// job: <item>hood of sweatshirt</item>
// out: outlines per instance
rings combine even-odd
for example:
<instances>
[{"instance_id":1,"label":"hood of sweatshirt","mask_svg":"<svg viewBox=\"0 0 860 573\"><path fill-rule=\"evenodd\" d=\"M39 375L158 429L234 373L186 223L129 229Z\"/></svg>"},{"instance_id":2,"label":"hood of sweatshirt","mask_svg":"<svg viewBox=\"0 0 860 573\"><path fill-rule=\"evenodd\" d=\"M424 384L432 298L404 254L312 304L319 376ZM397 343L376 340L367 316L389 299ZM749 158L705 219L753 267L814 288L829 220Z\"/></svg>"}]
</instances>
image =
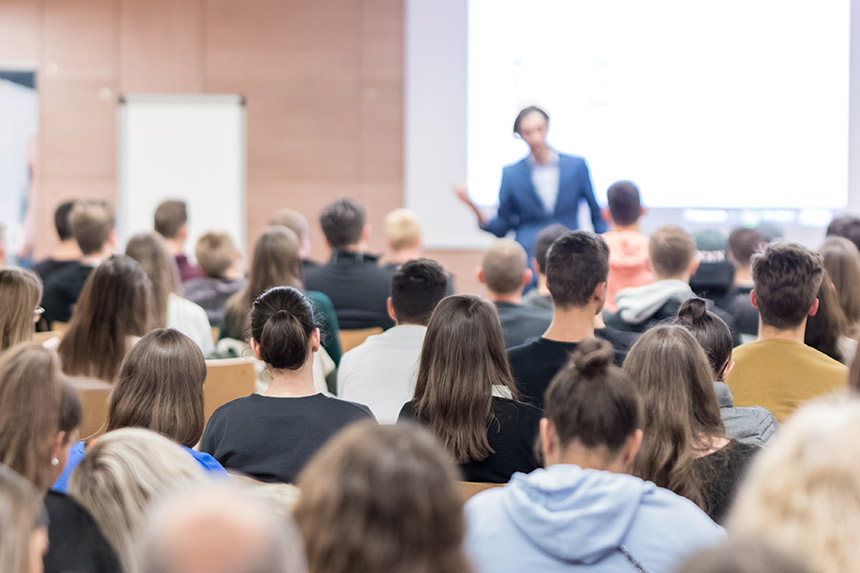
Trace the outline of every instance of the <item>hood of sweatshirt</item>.
<instances>
[{"instance_id":1,"label":"hood of sweatshirt","mask_svg":"<svg viewBox=\"0 0 860 573\"><path fill-rule=\"evenodd\" d=\"M688 283L678 280L661 280L648 285L623 289L616 294L615 301L619 315L626 323L639 324L650 318L665 304L671 300L682 302L692 297L694 293Z\"/></svg>"},{"instance_id":2,"label":"hood of sweatshirt","mask_svg":"<svg viewBox=\"0 0 860 573\"><path fill-rule=\"evenodd\" d=\"M508 486L504 490L503 507L523 534L544 551L562 560L587 564L599 562L622 545L639 511L643 499L657 488L654 484L629 475L583 469L575 465L558 464L527 474L515 474Z\"/></svg>"}]
</instances>

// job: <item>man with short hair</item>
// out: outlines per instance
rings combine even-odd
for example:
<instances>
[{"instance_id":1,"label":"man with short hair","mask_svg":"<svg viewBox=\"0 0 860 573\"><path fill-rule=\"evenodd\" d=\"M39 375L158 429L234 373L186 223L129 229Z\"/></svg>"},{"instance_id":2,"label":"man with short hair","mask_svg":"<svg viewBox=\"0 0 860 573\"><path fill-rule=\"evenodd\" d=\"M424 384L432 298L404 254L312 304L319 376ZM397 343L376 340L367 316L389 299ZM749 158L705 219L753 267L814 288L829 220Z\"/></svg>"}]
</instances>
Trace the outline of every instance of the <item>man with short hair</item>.
<instances>
[{"instance_id":1,"label":"man with short hair","mask_svg":"<svg viewBox=\"0 0 860 573\"><path fill-rule=\"evenodd\" d=\"M72 314L72 309L77 301L87 279L96 266L111 256L115 248L114 211L110 204L105 201L88 200L77 202L70 214L71 229L82 254L81 258L68 264L64 268L53 273L46 282L41 306L45 309L44 317L49 325L53 322L68 322Z\"/></svg>"},{"instance_id":2,"label":"man with short hair","mask_svg":"<svg viewBox=\"0 0 860 573\"><path fill-rule=\"evenodd\" d=\"M581 340L595 337L595 316L603 309L606 293L609 250L607 244L599 235L584 231L572 231L562 236L553 243L547 255L547 286L552 296L555 306L550 326L541 337L508 350L514 377L521 395L539 407L543 407L543 397L550 380L564 365ZM623 361L625 353L616 349L616 363L620 365Z\"/></svg>"},{"instance_id":3,"label":"man with short hair","mask_svg":"<svg viewBox=\"0 0 860 573\"><path fill-rule=\"evenodd\" d=\"M608 279L607 310L615 312L615 294L625 288L649 284L652 280L652 275L648 248L649 242L648 237L639 231L639 219L647 212L642 206L639 188L631 181L616 181L607 191L608 207L603 209L603 215L610 225L610 230L602 235L610 250L610 270Z\"/></svg>"},{"instance_id":4,"label":"man with short hair","mask_svg":"<svg viewBox=\"0 0 860 573\"><path fill-rule=\"evenodd\" d=\"M165 238L169 250L175 258L180 276L180 280L184 282L192 278L203 276L203 272L198 266L191 263L184 251L184 245L188 235L188 218L186 202L179 200L168 200L161 203L157 208L154 215L154 230Z\"/></svg>"},{"instance_id":5,"label":"man with short hair","mask_svg":"<svg viewBox=\"0 0 860 573\"><path fill-rule=\"evenodd\" d=\"M826 230L826 236L839 236L851 240L860 250L860 217L845 215L833 219L829 224Z\"/></svg>"},{"instance_id":6,"label":"man with short hair","mask_svg":"<svg viewBox=\"0 0 860 573\"><path fill-rule=\"evenodd\" d=\"M310 259L311 245L309 226L307 220L303 214L295 210L287 208L283 208L276 211L270 218L268 222L269 226L283 226L293 231L299 239L299 255L301 259L303 270L319 266L316 262Z\"/></svg>"},{"instance_id":7,"label":"man with short hair","mask_svg":"<svg viewBox=\"0 0 860 573\"><path fill-rule=\"evenodd\" d=\"M44 283L55 272L80 259L81 251L72 233L70 218L70 214L76 203L75 201L65 201L56 208L54 214L54 222L59 242L52 255L36 264L33 269L40 277Z\"/></svg>"},{"instance_id":8,"label":"man with short hair","mask_svg":"<svg viewBox=\"0 0 860 573\"><path fill-rule=\"evenodd\" d=\"M381 334L368 337L363 343L343 355L338 370L338 396L343 399L367 405L381 424L394 424L404 404L412 399L420 354L427 326L434 308L445 297L447 286L446 272L438 263L429 259L416 259L405 263L396 271L392 280L391 295L387 300L387 310L397 325Z\"/></svg>"},{"instance_id":9,"label":"man with short hair","mask_svg":"<svg viewBox=\"0 0 860 573\"><path fill-rule=\"evenodd\" d=\"M190 279L183 284L183 294L185 298L201 306L206 312L211 326L219 326L222 322L227 300L244 286L246 282L241 263L241 254L227 233L219 232L209 232L199 237L195 249L195 256L205 276Z\"/></svg>"},{"instance_id":10,"label":"man with short hair","mask_svg":"<svg viewBox=\"0 0 860 573\"><path fill-rule=\"evenodd\" d=\"M733 285L726 298L723 308L733 316L736 326L741 333L747 337L754 338L758 331L758 310L751 305L750 294L753 289L753 283L751 267L751 260L753 256L762 246L765 242L761 233L756 229L741 227L733 230L728 237L729 260L734 270Z\"/></svg>"},{"instance_id":11,"label":"man with short hair","mask_svg":"<svg viewBox=\"0 0 860 573\"><path fill-rule=\"evenodd\" d=\"M368 252L370 229L364 207L353 198L341 198L327 205L323 210L320 217L321 226L331 251L330 262L315 268L307 269L305 280L305 289L323 292L331 299L336 312L340 328L346 330L379 327L386 329L395 324L387 312L387 302L390 292L393 270L381 268L377 265L378 257Z\"/></svg>"},{"instance_id":12,"label":"man with short hair","mask_svg":"<svg viewBox=\"0 0 860 573\"><path fill-rule=\"evenodd\" d=\"M387 258L387 265L396 267L410 260L420 258L423 254L420 224L414 211L410 209L401 208L390 211L385 217L384 224L385 235L390 253Z\"/></svg>"},{"instance_id":13,"label":"man with short hair","mask_svg":"<svg viewBox=\"0 0 860 573\"><path fill-rule=\"evenodd\" d=\"M813 252L797 243L773 243L761 254L752 257L752 276L754 284L750 297L752 304L759 312L758 340L735 349L733 356L735 365L727 380L737 406L762 406L769 409L781 423L801 404L810 399L845 387L847 382L847 367L803 342L807 318L817 312L819 303L817 296L824 274L823 260L820 254Z\"/></svg>"},{"instance_id":14,"label":"man with short hair","mask_svg":"<svg viewBox=\"0 0 860 573\"><path fill-rule=\"evenodd\" d=\"M527 255L523 247L515 241L508 239L497 239L484 254L481 267L478 272L478 279L487 288L487 298L495 304L502 327L506 348L521 345L529 340L540 336L548 327L552 319L552 311L523 305L522 296L524 287L532 282L532 271L528 267Z\"/></svg>"}]
</instances>

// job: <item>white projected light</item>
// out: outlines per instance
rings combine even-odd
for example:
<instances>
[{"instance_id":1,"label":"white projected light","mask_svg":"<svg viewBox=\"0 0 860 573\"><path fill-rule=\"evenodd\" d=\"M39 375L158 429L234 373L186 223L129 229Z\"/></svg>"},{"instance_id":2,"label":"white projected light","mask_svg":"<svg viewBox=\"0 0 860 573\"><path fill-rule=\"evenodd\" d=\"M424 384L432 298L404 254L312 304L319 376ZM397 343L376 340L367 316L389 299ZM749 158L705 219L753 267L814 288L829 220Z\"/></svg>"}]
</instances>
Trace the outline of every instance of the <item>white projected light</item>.
<instances>
[{"instance_id":1,"label":"white projected light","mask_svg":"<svg viewBox=\"0 0 860 573\"><path fill-rule=\"evenodd\" d=\"M646 205L654 207L737 208L843 208L847 201L850 1L728 0L714 4L679 0L470 0L468 19L468 181L471 194L482 205L497 201L502 166L527 155L527 145L512 137L512 123L519 108L536 103L551 115L549 142L557 150L587 158L598 201L605 202L605 188L618 179L631 179L640 185Z\"/></svg>"}]
</instances>

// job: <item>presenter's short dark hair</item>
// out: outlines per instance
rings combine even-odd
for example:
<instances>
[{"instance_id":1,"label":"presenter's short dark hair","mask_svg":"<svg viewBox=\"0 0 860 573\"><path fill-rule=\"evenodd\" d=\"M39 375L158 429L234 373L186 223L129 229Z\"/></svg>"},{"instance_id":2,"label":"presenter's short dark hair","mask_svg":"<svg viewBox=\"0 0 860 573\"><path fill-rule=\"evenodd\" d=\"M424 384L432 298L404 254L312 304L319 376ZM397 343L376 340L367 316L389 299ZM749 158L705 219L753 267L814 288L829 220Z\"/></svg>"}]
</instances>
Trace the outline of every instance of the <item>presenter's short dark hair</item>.
<instances>
[{"instance_id":1,"label":"presenter's short dark hair","mask_svg":"<svg viewBox=\"0 0 860 573\"><path fill-rule=\"evenodd\" d=\"M641 212L641 200L640 191L636 184L631 181L617 181L610 186L607 192L607 197L608 205L613 221L619 225L632 225L640 218Z\"/></svg>"},{"instance_id":2,"label":"presenter's short dark hair","mask_svg":"<svg viewBox=\"0 0 860 573\"><path fill-rule=\"evenodd\" d=\"M823 259L821 255L794 242L771 243L763 253L755 254L752 259L752 273L757 304L763 324L786 330L799 326L807 316L810 308L815 301L824 275Z\"/></svg>"},{"instance_id":3,"label":"presenter's short dark hair","mask_svg":"<svg viewBox=\"0 0 860 573\"><path fill-rule=\"evenodd\" d=\"M64 241L73 238L73 233L70 218L70 214L76 203L74 200L61 203L56 209L54 213L54 222L57 233L61 241Z\"/></svg>"},{"instance_id":4,"label":"presenter's short dark hair","mask_svg":"<svg viewBox=\"0 0 860 573\"><path fill-rule=\"evenodd\" d=\"M547 255L546 265L547 285L556 308L583 307L589 303L596 287L601 283L607 281L609 270L609 247L601 236L591 232L578 230L568 232L553 243Z\"/></svg>"},{"instance_id":5,"label":"presenter's short dark hair","mask_svg":"<svg viewBox=\"0 0 860 573\"><path fill-rule=\"evenodd\" d=\"M528 115L534 112L538 113L543 116L543 117L548 124L549 120L549 117L547 113L539 107L535 106L528 106L520 111L516 117L513 128L513 132L518 135L520 134L520 125L523 118Z\"/></svg>"},{"instance_id":6,"label":"presenter's short dark hair","mask_svg":"<svg viewBox=\"0 0 860 573\"><path fill-rule=\"evenodd\" d=\"M393 276L391 293L393 309L399 323L407 323L427 325L433 311L439 302L446 296L448 281L444 268L435 261L425 258L407 261Z\"/></svg>"},{"instance_id":7,"label":"presenter's short dark hair","mask_svg":"<svg viewBox=\"0 0 860 573\"><path fill-rule=\"evenodd\" d=\"M364 207L358 202L351 198L340 198L326 205L323 209L320 216L320 223L324 234L331 248L339 248L355 244L360 240L366 219L366 213Z\"/></svg>"}]
</instances>

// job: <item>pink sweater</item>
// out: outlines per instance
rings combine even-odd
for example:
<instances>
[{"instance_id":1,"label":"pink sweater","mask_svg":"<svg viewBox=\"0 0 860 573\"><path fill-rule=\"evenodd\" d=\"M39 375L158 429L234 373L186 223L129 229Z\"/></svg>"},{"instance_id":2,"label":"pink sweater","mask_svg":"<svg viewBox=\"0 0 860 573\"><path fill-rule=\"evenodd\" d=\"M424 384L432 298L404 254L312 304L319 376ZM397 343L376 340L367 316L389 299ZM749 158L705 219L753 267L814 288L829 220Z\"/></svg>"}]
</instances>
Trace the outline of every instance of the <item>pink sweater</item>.
<instances>
[{"instance_id":1,"label":"pink sweater","mask_svg":"<svg viewBox=\"0 0 860 573\"><path fill-rule=\"evenodd\" d=\"M626 231L610 231L602 235L610 248L608 287L606 309L612 312L616 312L615 297L616 293L624 288L640 286L650 284L653 280L648 249L649 243L648 237L638 232L625 230Z\"/></svg>"}]
</instances>

